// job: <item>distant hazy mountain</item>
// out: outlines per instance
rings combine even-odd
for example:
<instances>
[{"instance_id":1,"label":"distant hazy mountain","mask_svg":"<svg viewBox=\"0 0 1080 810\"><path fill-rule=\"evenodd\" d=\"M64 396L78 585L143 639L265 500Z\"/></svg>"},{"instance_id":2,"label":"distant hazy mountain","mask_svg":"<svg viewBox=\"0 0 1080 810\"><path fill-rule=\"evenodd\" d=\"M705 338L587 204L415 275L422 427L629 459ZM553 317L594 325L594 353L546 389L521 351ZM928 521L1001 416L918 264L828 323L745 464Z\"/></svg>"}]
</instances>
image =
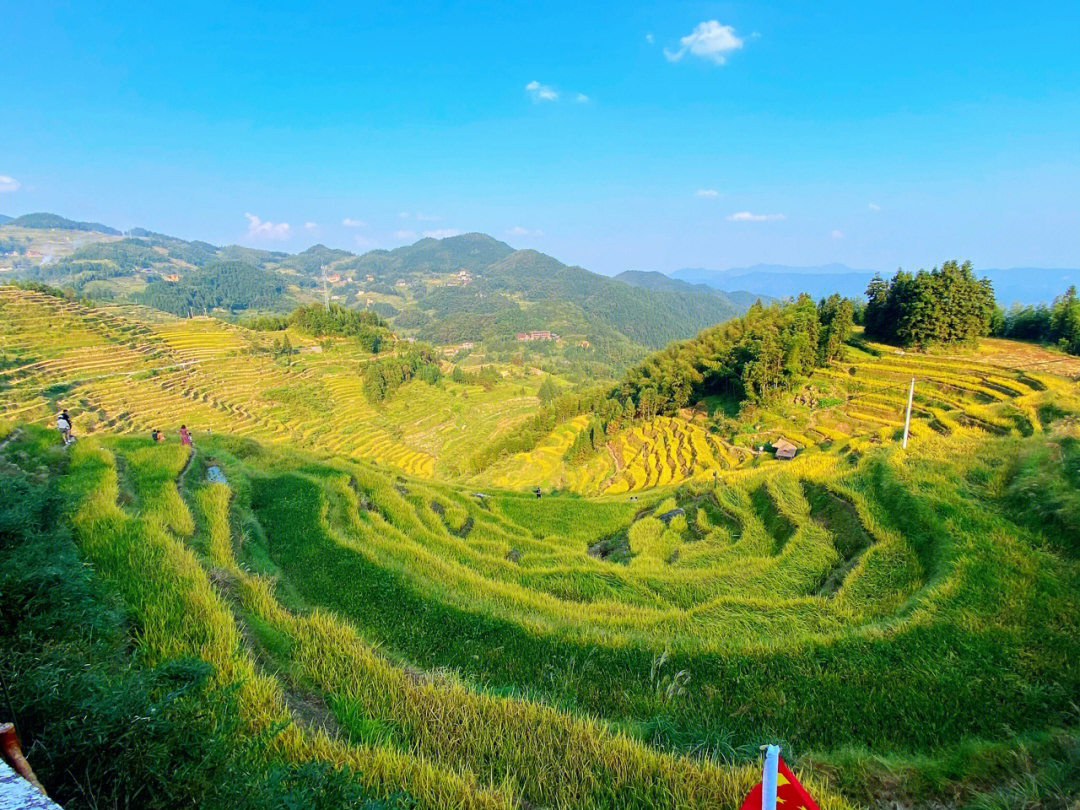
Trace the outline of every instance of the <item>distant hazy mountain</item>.
<instances>
[{"instance_id":1,"label":"distant hazy mountain","mask_svg":"<svg viewBox=\"0 0 1080 810\"><path fill-rule=\"evenodd\" d=\"M727 301L740 309L747 309L756 301L760 300L764 303L770 303L773 297L741 290L722 290L705 283L692 283L665 275L657 271L624 271L613 278L635 286L658 291L719 295Z\"/></svg>"},{"instance_id":2,"label":"distant hazy mountain","mask_svg":"<svg viewBox=\"0 0 1080 810\"><path fill-rule=\"evenodd\" d=\"M850 297L862 296L876 271L850 268L842 264L830 264L816 267L805 267L778 265L758 265L721 271L698 268L689 268L672 272L671 278L695 284L703 284L722 289L738 288L752 293L783 298L806 292L816 298L837 292ZM1015 302L1029 304L1048 302L1065 291L1069 285L1080 285L1080 270L1035 268L985 269L976 268L976 275L992 280L998 302L1006 307ZM894 270L880 274L887 279L894 274Z\"/></svg>"},{"instance_id":3,"label":"distant hazy mountain","mask_svg":"<svg viewBox=\"0 0 1080 810\"><path fill-rule=\"evenodd\" d=\"M721 271L693 268L678 270L671 274L672 278L695 284L702 284L725 289L736 287L753 294L770 296L776 298L793 297L804 291L817 298L837 292L847 296L862 295L875 271L853 269L841 264L832 264L815 267L798 267L763 264Z\"/></svg>"},{"instance_id":4,"label":"distant hazy mountain","mask_svg":"<svg viewBox=\"0 0 1080 810\"><path fill-rule=\"evenodd\" d=\"M0 214L0 224L3 224L12 220L12 217L5 215Z\"/></svg>"}]
</instances>

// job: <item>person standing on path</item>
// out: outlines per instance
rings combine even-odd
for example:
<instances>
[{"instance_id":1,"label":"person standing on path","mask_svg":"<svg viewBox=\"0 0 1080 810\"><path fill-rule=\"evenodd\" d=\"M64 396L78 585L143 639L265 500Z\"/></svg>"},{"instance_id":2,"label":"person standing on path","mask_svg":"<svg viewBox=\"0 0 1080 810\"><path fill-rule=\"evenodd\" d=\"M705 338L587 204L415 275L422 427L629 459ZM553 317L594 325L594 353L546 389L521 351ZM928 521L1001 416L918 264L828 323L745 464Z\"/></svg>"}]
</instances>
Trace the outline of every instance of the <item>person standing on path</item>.
<instances>
[{"instance_id":1,"label":"person standing on path","mask_svg":"<svg viewBox=\"0 0 1080 810\"><path fill-rule=\"evenodd\" d=\"M69 445L72 440L71 430L72 426L70 417L65 409L57 416L57 427L61 434L65 446Z\"/></svg>"},{"instance_id":2,"label":"person standing on path","mask_svg":"<svg viewBox=\"0 0 1080 810\"><path fill-rule=\"evenodd\" d=\"M187 429L186 425L182 425L179 431L182 446L186 446L193 447L193 443L190 434Z\"/></svg>"}]
</instances>

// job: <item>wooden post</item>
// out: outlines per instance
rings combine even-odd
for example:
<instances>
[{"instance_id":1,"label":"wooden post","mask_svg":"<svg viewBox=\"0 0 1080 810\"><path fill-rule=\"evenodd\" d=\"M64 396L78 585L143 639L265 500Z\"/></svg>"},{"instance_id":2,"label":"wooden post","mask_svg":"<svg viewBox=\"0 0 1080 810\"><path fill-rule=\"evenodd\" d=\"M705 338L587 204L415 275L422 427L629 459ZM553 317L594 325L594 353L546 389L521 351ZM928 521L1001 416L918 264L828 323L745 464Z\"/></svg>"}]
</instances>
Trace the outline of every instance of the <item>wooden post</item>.
<instances>
[{"instance_id":1,"label":"wooden post","mask_svg":"<svg viewBox=\"0 0 1080 810\"><path fill-rule=\"evenodd\" d=\"M910 424L913 400L913 395L915 379L913 376L912 378L909 390L909 394L902 445L903 449L906 449L908 442Z\"/></svg>"}]
</instances>

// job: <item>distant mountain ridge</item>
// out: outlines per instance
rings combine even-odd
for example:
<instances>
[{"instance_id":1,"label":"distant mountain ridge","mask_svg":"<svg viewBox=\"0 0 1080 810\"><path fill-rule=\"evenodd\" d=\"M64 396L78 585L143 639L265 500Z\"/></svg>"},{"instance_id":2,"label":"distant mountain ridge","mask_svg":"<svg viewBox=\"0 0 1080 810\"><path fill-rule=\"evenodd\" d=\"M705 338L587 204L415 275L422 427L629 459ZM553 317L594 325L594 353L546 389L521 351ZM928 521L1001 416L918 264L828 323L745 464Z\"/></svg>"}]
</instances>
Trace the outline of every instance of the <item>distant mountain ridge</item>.
<instances>
[{"instance_id":1,"label":"distant mountain ridge","mask_svg":"<svg viewBox=\"0 0 1080 810\"><path fill-rule=\"evenodd\" d=\"M32 213L13 218L4 218L6 223L27 228L40 229L50 229L73 230L102 233L108 235L121 235L120 231L100 223L74 221L55 214L45 213Z\"/></svg>"},{"instance_id":2,"label":"distant mountain ridge","mask_svg":"<svg viewBox=\"0 0 1080 810\"><path fill-rule=\"evenodd\" d=\"M98 223L77 222L52 214L28 214L6 223L14 227L84 231L94 236L69 241L67 250L53 257L54 245L31 252L26 232L14 275L63 286L93 297L133 300L179 314L205 312L286 311L301 302L319 300L324 282L331 298L347 306L370 307L391 321L399 333L444 345L472 341L515 341L517 333L535 331L567 335L578 348L602 346L608 356L629 359L742 313L758 298L750 293L728 294L710 287L697 287L656 274L631 274L619 280L566 264L536 250L519 250L486 234L470 233L440 239L426 238L402 247L359 254L318 244L296 254L234 245L219 247L200 241L189 241L141 228L120 231Z\"/></svg>"},{"instance_id":3,"label":"distant mountain ridge","mask_svg":"<svg viewBox=\"0 0 1080 810\"><path fill-rule=\"evenodd\" d=\"M879 271L851 268L843 264L835 263L814 267L807 267L763 264L720 271L701 268L686 268L672 272L669 277L689 283L727 289L735 286L753 293L781 298L793 297L804 291L817 298L836 293L851 297L862 297L869 283ZM1080 269L1022 268L976 268L976 275L991 279L999 305L1007 307L1012 303L1033 304L1050 301L1072 285L1080 285ZM896 271L880 272L882 278L890 278Z\"/></svg>"}]
</instances>

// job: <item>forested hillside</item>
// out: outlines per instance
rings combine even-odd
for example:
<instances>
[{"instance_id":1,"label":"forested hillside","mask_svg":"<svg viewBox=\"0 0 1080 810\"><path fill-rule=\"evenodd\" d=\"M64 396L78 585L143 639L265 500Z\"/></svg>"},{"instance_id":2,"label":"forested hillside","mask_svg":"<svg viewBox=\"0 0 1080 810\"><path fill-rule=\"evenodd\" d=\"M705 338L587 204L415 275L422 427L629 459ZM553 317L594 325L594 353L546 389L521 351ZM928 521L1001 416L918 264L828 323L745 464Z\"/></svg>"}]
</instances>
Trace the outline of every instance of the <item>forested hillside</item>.
<instances>
[{"instance_id":1,"label":"forested hillside","mask_svg":"<svg viewBox=\"0 0 1080 810\"><path fill-rule=\"evenodd\" d=\"M119 235L120 231L99 223L74 221L55 214L47 213L31 213L12 218L5 218L10 224L21 227L39 229L49 229L72 230L95 232L111 235Z\"/></svg>"},{"instance_id":2,"label":"forested hillside","mask_svg":"<svg viewBox=\"0 0 1080 810\"><path fill-rule=\"evenodd\" d=\"M152 281L137 298L139 302L176 315L204 314L215 309L223 309L232 312L249 309L287 311L296 303L287 295L284 279L261 271L256 267L241 261L223 261L209 264L192 272L178 283Z\"/></svg>"}]
</instances>

